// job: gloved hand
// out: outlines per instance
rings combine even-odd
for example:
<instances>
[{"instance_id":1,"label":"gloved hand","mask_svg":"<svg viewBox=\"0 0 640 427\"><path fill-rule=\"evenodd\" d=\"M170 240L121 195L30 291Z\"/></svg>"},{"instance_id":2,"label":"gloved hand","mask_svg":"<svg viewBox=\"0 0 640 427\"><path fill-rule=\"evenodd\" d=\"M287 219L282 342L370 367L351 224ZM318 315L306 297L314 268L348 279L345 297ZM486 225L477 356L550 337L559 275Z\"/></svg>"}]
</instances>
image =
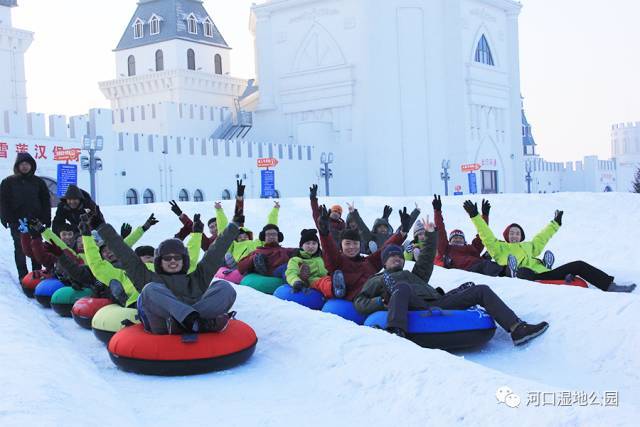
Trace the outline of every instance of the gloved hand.
<instances>
[{"instance_id":1,"label":"gloved hand","mask_svg":"<svg viewBox=\"0 0 640 427\"><path fill-rule=\"evenodd\" d=\"M145 223L142 226L142 227L145 232L149 230L152 226L158 223L159 221L155 218L154 213L152 213Z\"/></svg>"},{"instance_id":2,"label":"gloved hand","mask_svg":"<svg viewBox=\"0 0 640 427\"><path fill-rule=\"evenodd\" d=\"M481 208L483 217L484 216L489 216L491 205L489 201L484 199L482 201Z\"/></svg>"},{"instance_id":3,"label":"gloved hand","mask_svg":"<svg viewBox=\"0 0 640 427\"><path fill-rule=\"evenodd\" d=\"M231 253L226 253L224 259L225 259L225 263L227 266L229 268L233 270L237 269L237 264Z\"/></svg>"},{"instance_id":4,"label":"gloved hand","mask_svg":"<svg viewBox=\"0 0 640 427\"><path fill-rule=\"evenodd\" d=\"M383 209L383 214L382 218L389 220L388 219L391 214L393 210L393 208L387 205L385 205ZM405 209L406 211L406 208Z\"/></svg>"},{"instance_id":5,"label":"gloved hand","mask_svg":"<svg viewBox=\"0 0 640 427\"><path fill-rule=\"evenodd\" d=\"M78 228L82 236L92 236L91 232L90 219L88 214L84 214L80 215L80 221L78 225Z\"/></svg>"},{"instance_id":6,"label":"gloved hand","mask_svg":"<svg viewBox=\"0 0 640 427\"><path fill-rule=\"evenodd\" d=\"M434 193L434 198L432 202L432 204L434 211L441 211L442 207L441 197L439 195L435 195Z\"/></svg>"},{"instance_id":7,"label":"gloved hand","mask_svg":"<svg viewBox=\"0 0 640 427\"><path fill-rule=\"evenodd\" d=\"M240 180L237 180L236 192L236 196L242 198L244 195L245 187L247 186L243 185L241 178Z\"/></svg>"},{"instance_id":8,"label":"gloved hand","mask_svg":"<svg viewBox=\"0 0 640 427\"><path fill-rule=\"evenodd\" d=\"M300 281L297 281L292 285L293 293L297 293L302 291L307 288L307 287L304 282Z\"/></svg>"},{"instance_id":9,"label":"gloved hand","mask_svg":"<svg viewBox=\"0 0 640 427\"><path fill-rule=\"evenodd\" d=\"M239 211L235 213L233 219L232 217L232 222L238 226L239 227L243 226L243 225L245 221L245 217L242 210L239 210Z\"/></svg>"},{"instance_id":10,"label":"gloved hand","mask_svg":"<svg viewBox=\"0 0 640 427\"><path fill-rule=\"evenodd\" d=\"M324 204L320 208L320 215L317 221L317 225L320 236L328 236L330 229L329 230L330 219L329 212Z\"/></svg>"},{"instance_id":11,"label":"gloved hand","mask_svg":"<svg viewBox=\"0 0 640 427\"><path fill-rule=\"evenodd\" d=\"M410 231L411 221L411 217L409 213L407 212L407 208L405 207L404 206L403 210L399 211L400 220L401 224L401 231L406 234Z\"/></svg>"},{"instance_id":12,"label":"gloved hand","mask_svg":"<svg viewBox=\"0 0 640 427\"><path fill-rule=\"evenodd\" d=\"M123 239L125 239L130 235L132 231L132 227L131 225L127 223L123 223L121 227L120 234Z\"/></svg>"},{"instance_id":13,"label":"gloved hand","mask_svg":"<svg viewBox=\"0 0 640 427\"><path fill-rule=\"evenodd\" d=\"M33 218L29 220L29 225L30 233L33 235L38 235L42 233L46 228L44 224L37 218Z\"/></svg>"},{"instance_id":14,"label":"gloved hand","mask_svg":"<svg viewBox=\"0 0 640 427\"><path fill-rule=\"evenodd\" d=\"M195 214L193 218L193 232L196 233L202 233L204 229L204 224L201 220L200 218L200 214Z\"/></svg>"},{"instance_id":15,"label":"gloved hand","mask_svg":"<svg viewBox=\"0 0 640 427\"><path fill-rule=\"evenodd\" d=\"M463 207L464 209L469 215L472 218L478 215L479 214L477 204L476 202L475 204L469 200L468 200L464 202Z\"/></svg>"},{"instance_id":16,"label":"gloved hand","mask_svg":"<svg viewBox=\"0 0 640 427\"><path fill-rule=\"evenodd\" d=\"M18 230L20 233L25 234L29 233L29 227L27 218L21 218L23 219L19 219L19 223Z\"/></svg>"},{"instance_id":17,"label":"gloved hand","mask_svg":"<svg viewBox=\"0 0 640 427\"><path fill-rule=\"evenodd\" d=\"M308 189L310 189L309 198L312 199L317 199L318 184L314 184Z\"/></svg>"},{"instance_id":18,"label":"gloved hand","mask_svg":"<svg viewBox=\"0 0 640 427\"><path fill-rule=\"evenodd\" d=\"M91 227L95 230L105 223L105 221L100 209L100 208L97 204L90 218L90 223Z\"/></svg>"},{"instance_id":19,"label":"gloved hand","mask_svg":"<svg viewBox=\"0 0 640 427\"><path fill-rule=\"evenodd\" d=\"M299 266L299 276L302 281L306 283L308 283L311 273L311 271L309 265L305 263L301 263Z\"/></svg>"},{"instance_id":20,"label":"gloved hand","mask_svg":"<svg viewBox=\"0 0 640 427\"><path fill-rule=\"evenodd\" d=\"M554 221L558 223L559 226L562 226L562 221L563 211L559 210L556 210L555 213Z\"/></svg>"},{"instance_id":21,"label":"gloved hand","mask_svg":"<svg viewBox=\"0 0 640 427\"><path fill-rule=\"evenodd\" d=\"M183 213L182 211L175 200L171 200L169 203L171 207L171 211L177 216L183 215L181 214Z\"/></svg>"}]
</instances>

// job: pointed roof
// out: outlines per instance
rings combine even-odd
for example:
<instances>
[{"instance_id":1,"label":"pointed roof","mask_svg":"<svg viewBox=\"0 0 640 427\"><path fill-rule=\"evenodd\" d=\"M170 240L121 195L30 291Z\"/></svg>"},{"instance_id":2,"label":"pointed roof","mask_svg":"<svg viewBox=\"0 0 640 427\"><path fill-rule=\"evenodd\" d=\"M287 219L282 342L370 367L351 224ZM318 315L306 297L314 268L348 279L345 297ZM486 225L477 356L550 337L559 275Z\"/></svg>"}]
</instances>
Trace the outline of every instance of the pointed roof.
<instances>
[{"instance_id":1,"label":"pointed roof","mask_svg":"<svg viewBox=\"0 0 640 427\"><path fill-rule=\"evenodd\" d=\"M532 128L525 115L524 107L522 107L521 112L522 123L523 133L523 145L528 146L536 146L536 144L532 134Z\"/></svg>"},{"instance_id":2,"label":"pointed roof","mask_svg":"<svg viewBox=\"0 0 640 427\"><path fill-rule=\"evenodd\" d=\"M226 48L230 48L217 28L200 0L139 0L134 14L128 24L120 41L114 51L134 48L174 39L179 39ZM150 35L149 21L154 14L160 18L160 34ZM134 38L133 25L139 18L144 24L144 36L140 38ZM197 34L188 33L187 20L192 14L196 18L198 25ZM207 18L211 21L213 30L213 37L209 37L204 34L203 24Z\"/></svg>"}]
</instances>

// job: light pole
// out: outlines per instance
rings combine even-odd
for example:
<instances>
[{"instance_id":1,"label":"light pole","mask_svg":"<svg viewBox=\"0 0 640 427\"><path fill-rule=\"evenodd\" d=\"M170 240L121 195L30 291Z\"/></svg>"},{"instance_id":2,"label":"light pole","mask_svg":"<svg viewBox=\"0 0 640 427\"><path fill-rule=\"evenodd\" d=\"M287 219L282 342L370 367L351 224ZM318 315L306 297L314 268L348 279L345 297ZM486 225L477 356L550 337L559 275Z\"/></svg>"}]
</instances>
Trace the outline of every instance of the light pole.
<instances>
[{"instance_id":1,"label":"light pole","mask_svg":"<svg viewBox=\"0 0 640 427\"><path fill-rule=\"evenodd\" d=\"M96 201L95 175L97 171L103 170L102 160L94 154L98 151L103 151L103 136L96 136L94 140L88 136L83 136L82 151L88 151L89 157L83 156L81 158L81 168L84 170L88 170L90 175L90 193L93 200Z\"/></svg>"},{"instance_id":2,"label":"light pole","mask_svg":"<svg viewBox=\"0 0 640 427\"><path fill-rule=\"evenodd\" d=\"M328 166L334 162L334 156L332 152L327 153L323 152L321 155L320 162L324 166L320 168L320 176L325 178L325 191L327 198L330 194L329 183L329 179L333 177L332 169Z\"/></svg>"},{"instance_id":3,"label":"light pole","mask_svg":"<svg viewBox=\"0 0 640 427\"><path fill-rule=\"evenodd\" d=\"M527 193L531 194L531 185L532 179L533 179L531 174L532 170L531 164L528 160L525 164L526 173L525 178L525 179L527 183Z\"/></svg>"},{"instance_id":4,"label":"light pole","mask_svg":"<svg viewBox=\"0 0 640 427\"><path fill-rule=\"evenodd\" d=\"M450 167L450 160L443 159L445 160L442 160L441 166L443 170L440 175L442 181L443 180L444 181L445 191L445 195L448 196L448 181L450 180L450 176L448 172L448 170Z\"/></svg>"}]
</instances>

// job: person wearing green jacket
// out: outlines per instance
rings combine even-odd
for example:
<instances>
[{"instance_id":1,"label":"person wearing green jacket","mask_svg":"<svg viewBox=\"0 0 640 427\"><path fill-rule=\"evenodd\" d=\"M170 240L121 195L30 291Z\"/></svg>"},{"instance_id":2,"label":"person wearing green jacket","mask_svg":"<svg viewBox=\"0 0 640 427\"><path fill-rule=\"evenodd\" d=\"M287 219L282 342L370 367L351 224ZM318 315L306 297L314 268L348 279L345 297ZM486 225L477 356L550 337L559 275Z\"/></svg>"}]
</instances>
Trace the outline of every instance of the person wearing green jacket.
<instances>
[{"instance_id":1,"label":"person wearing green jacket","mask_svg":"<svg viewBox=\"0 0 640 427\"><path fill-rule=\"evenodd\" d=\"M631 292L636 288L636 284L624 285L619 285L614 282L614 277L583 261L576 261L551 269L553 256L546 253L544 257L546 263L538 258L549 241L561 227L562 223L563 211L556 210L552 221L530 241L525 241L525 231L519 224L514 223L509 225L503 232L504 241L497 239L489 227L479 214L477 205L467 199L462 206L469 215L487 251L496 263L503 266L508 266L512 276L528 280L564 280L571 283L576 275L604 291L615 292Z\"/></svg>"},{"instance_id":2,"label":"person wearing green jacket","mask_svg":"<svg viewBox=\"0 0 640 427\"><path fill-rule=\"evenodd\" d=\"M329 278L322 256L319 239L317 235L317 230L313 229L303 229L301 233L299 248L298 252L289 260L285 274L286 279L288 284L292 286L294 292L299 292L313 287L315 283L324 278Z\"/></svg>"}]
</instances>

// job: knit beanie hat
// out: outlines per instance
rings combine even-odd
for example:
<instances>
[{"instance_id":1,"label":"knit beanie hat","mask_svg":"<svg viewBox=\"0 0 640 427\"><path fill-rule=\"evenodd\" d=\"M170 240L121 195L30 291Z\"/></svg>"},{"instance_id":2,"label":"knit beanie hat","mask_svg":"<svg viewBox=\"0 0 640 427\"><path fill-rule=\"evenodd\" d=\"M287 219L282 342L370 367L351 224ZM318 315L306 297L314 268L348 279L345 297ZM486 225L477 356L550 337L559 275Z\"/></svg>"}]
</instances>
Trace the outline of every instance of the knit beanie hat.
<instances>
[{"instance_id":1,"label":"knit beanie hat","mask_svg":"<svg viewBox=\"0 0 640 427\"><path fill-rule=\"evenodd\" d=\"M189 258L187 250L182 241L176 238L164 240L156 249L154 255L154 264L156 273L163 274L161 261L163 256L173 253L182 255L183 261L183 267L180 273L185 275L189 268Z\"/></svg>"},{"instance_id":2,"label":"knit beanie hat","mask_svg":"<svg viewBox=\"0 0 640 427\"><path fill-rule=\"evenodd\" d=\"M302 245L307 242L312 241L319 243L319 240L317 234L317 230L313 229L303 229L301 232L301 236L299 244L299 247L302 248Z\"/></svg>"},{"instance_id":3,"label":"knit beanie hat","mask_svg":"<svg viewBox=\"0 0 640 427\"><path fill-rule=\"evenodd\" d=\"M458 229L455 229L451 231L449 235L449 241L454 237L462 237L466 242L465 236L463 231Z\"/></svg>"},{"instance_id":4,"label":"knit beanie hat","mask_svg":"<svg viewBox=\"0 0 640 427\"><path fill-rule=\"evenodd\" d=\"M384 247L384 248L381 255L382 263L384 265L390 256L394 255L403 256L403 252L404 252L402 247L398 245L391 244Z\"/></svg>"},{"instance_id":5,"label":"knit beanie hat","mask_svg":"<svg viewBox=\"0 0 640 427\"><path fill-rule=\"evenodd\" d=\"M332 205L330 209L331 212L335 212L339 214L341 216L343 212L343 208L339 205Z\"/></svg>"},{"instance_id":6,"label":"knit beanie hat","mask_svg":"<svg viewBox=\"0 0 640 427\"><path fill-rule=\"evenodd\" d=\"M143 245L136 248L134 252L138 257L147 256L155 256L155 249L151 246L147 246Z\"/></svg>"},{"instance_id":7,"label":"knit beanie hat","mask_svg":"<svg viewBox=\"0 0 640 427\"><path fill-rule=\"evenodd\" d=\"M342 231L340 238L340 240L344 240L361 241L361 237L359 232L358 230L350 229L346 229Z\"/></svg>"},{"instance_id":8,"label":"knit beanie hat","mask_svg":"<svg viewBox=\"0 0 640 427\"><path fill-rule=\"evenodd\" d=\"M216 217L209 219L207 223L208 227L209 226L213 223L217 223L217 219L215 218Z\"/></svg>"},{"instance_id":9,"label":"knit beanie hat","mask_svg":"<svg viewBox=\"0 0 640 427\"><path fill-rule=\"evenodd\" d=\"M426 231L423 224L422 221L417 221L415 225L414 224L413 234L415 238L419 233Z\"/></svg>"}]
</instances>

